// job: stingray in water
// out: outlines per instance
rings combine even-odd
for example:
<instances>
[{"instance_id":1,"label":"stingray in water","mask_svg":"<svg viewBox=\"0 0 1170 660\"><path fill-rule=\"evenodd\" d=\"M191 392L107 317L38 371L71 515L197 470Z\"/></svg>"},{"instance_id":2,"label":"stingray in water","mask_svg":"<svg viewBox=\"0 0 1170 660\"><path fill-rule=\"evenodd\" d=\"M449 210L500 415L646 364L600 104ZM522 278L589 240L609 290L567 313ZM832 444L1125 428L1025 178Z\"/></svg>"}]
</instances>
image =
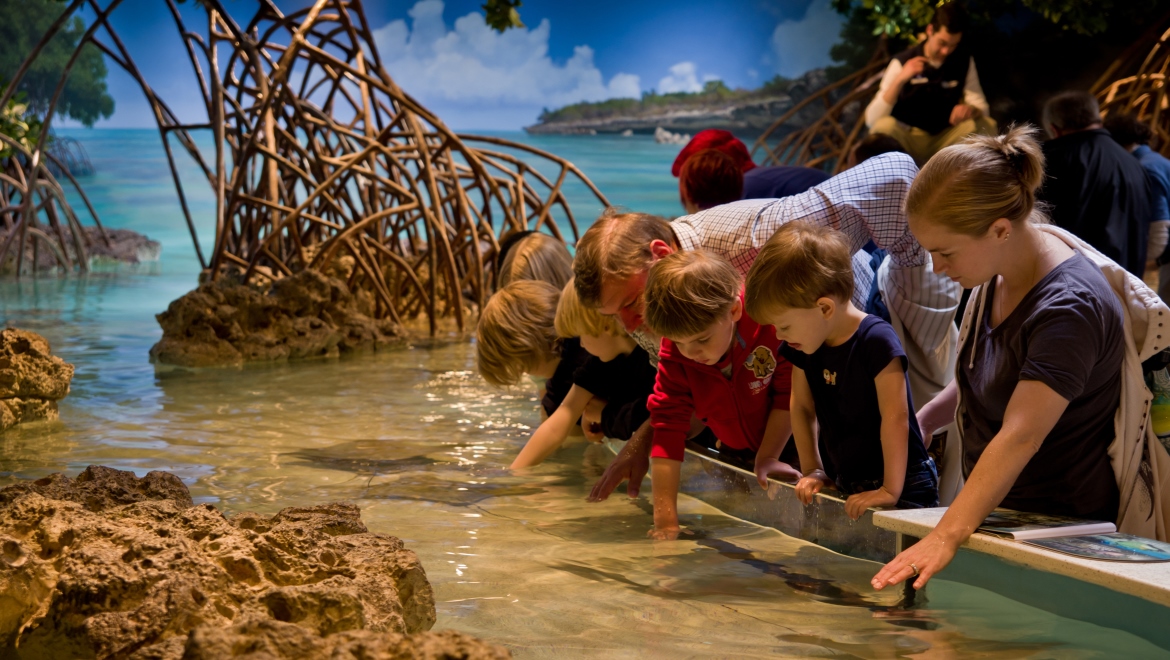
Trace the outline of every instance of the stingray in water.
<instances>
[{"instance_id":1,"label":"stingray in water","mask_svg":"<svg viewBox=\"0 0 1170 660\"><path fill-rule=\"evenodd\" d=\"M304 449L289 453L294 460L293 464L349 471L362 475L393 474L420 470L442 462L425 455L411 455L400 457L392 457L393 451L399 444L393 439L364 439L321 448Z\"/></svg>"}]
</instances>

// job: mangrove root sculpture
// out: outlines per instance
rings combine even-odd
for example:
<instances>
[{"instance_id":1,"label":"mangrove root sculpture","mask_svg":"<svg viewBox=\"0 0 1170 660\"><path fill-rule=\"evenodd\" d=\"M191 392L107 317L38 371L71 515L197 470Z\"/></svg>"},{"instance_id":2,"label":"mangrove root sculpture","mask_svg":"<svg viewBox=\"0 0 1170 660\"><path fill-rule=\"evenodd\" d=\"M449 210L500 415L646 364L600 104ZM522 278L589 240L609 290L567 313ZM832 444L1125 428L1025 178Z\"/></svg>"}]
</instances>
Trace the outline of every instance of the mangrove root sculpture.
<instances>
[{"instance_id":1,"label":"mangrove root sculpture","mask_svg":"<svg viewBox=\"0 0 1170 660\"><path fill-rule=\"evenodd\" d=\"M891 60L883 37L870 61L865 67L807 97L775 121L753 144L751 155L763 165L791 165L820 168L834 175L846 169L848 156L853 147L863 136L865 108L876 93L882 75ZM805 129L784 133L790 121L797 116L805 117ZM807 118L808 113L818 113L816 118Z\"/></svg>"},{"instance_id":2,"label":"mangrove root sculpture","mask_svg":"<svg viewBox=\"0 0 1170 660\"><path fill-rule=\"evenodd\" d=\"M543 230L561 239L579 232L563 188L573 178L606 207L606 199L573 164L542 151L500 139L457 135L396 85L382 66L359 0L318 0L309 8L286 15L268 0L261 0L255 16L243 27L231 18L219 0L202 0L209 21L203 33L187 28L174 0L167 1L206 103L207 122L184 125L150 87L107 19L121 1L73 0L62 16L87 6L96 17L78 47L91 42L138 81L155 114L182 208L207 280L235 277L247 283L283 278L310 268L329 273L338 259L352 259L354 266L346 284L353 291L370 291L376 300L373 316L401 323L424 316L433 335L439 318L452 318L460 330L493 289L491 265L502 233L530 229ZM216 196L215 248L207 260L202 255L169 140L172 134L198 164ZM214 153L205 158L190 134L197 129L214 133ZM15 76L16 81L41 50L39 45Z\"/></svg>"},{"instance_id":3,"label":"mangrove root sculpture","mask_svg":"<svg viewBox=\"0 0 1170 660\"><path fill-rule=\"evenodd\" d=\"M23 144L0 133L0 150L11 154L0 159L0 272L18 272L27 264L36 269L59 267L65 271L88 270L91 256L102 254L112 256L118 249L110 233L105 230L88 199L68 169L59 165L49 169L40 159L44 158L55 163L55 157L47 152L32 152ZM50 169L55 169L65 176L84 201L94 222L94 226L83 226L65 196L65 191Z\"/></svg>"},{"instance_id":4,"label":"mangrove root sculpture","mask_svg":"<svg viewBox=\"0 0 1170 660\"><path fill-rule=\"evenodd\" d=\"M1116 59L1090 90L1097 96L1103 117L1113 113L1133 113L1152 127L1155 137L1150 143L1164 154L1170 153L1170 102L1167 96L1167 84L1170 73L1170 29L1165 29L1167 21L1165 17L1160 21L1156 22L1146 37L1135 42L1128 51Z\"/></svg>"}]
</instances>

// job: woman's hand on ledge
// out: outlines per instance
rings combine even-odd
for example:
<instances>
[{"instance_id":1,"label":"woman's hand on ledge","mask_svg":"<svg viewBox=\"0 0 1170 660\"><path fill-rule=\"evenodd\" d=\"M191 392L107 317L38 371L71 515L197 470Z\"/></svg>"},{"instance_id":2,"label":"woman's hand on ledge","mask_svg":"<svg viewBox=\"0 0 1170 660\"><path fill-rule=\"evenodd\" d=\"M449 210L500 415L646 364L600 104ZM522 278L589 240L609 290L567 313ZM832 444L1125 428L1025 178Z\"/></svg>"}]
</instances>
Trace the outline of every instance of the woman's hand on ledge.
<instances>
[{"instance_id":1,"label":"woman's hand on ledge","mask_svg":"<svg viewBox=\"0 0 1170 660\"><path fill-rule=\"evenodd\" d=\"M881 590L888 586L892 586L913 578L912 586L916 589L922 589L932 577L948 565L953 559L960 544L949 539L942 533L935 530L918 542L898 555L881 569L870 582L876 590Z\"/></svg>"}]
</instances>

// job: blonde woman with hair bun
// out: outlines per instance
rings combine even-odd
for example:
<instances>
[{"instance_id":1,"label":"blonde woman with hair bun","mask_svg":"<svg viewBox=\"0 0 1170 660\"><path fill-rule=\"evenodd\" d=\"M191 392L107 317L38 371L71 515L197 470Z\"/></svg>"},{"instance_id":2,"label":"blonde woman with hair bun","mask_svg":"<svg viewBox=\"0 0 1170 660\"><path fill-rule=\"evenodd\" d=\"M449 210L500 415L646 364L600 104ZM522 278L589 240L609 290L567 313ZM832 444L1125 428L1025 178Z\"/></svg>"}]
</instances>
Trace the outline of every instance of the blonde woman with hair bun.
<instances>
[{"instance_id":1,"label":"blonde woman with hair bun","mask_svg":"<svg viewBox=\"0 0 1170 660\"><path fill-rule=\"evenodd\" d=\"M973 290L960 333L958 363L954 380L917 414L924 437L954 421L960 436L965 485L932 533L888 563L872 580L877 590L909 579L920 589L952 560L957 550L996 506L1032 512L1111 521L1119 519L1120 493L1108 451L1115 438L1115 416L1122 398L1122 370L1126 347L1123 304L1102 269L1120 268L1072 235L1049 225L1035 195L1044 179L1044 160L1035 128L1020 125L999 136L973 136L936 154L923 168L908 192L906 206L911 232L932 256L934 270Z\"/></svg>"}]
</instances>

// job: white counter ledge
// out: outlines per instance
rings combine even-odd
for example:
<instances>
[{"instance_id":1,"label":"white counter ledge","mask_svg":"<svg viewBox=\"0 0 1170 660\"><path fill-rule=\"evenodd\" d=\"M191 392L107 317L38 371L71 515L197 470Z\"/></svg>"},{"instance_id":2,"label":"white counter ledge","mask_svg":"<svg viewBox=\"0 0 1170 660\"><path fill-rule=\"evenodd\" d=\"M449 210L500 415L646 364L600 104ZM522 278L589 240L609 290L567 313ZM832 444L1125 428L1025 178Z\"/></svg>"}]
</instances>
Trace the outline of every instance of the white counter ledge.
<instances>
[{"instance_id":1,"label":"white counter ledge","mask_svg":"<svg viewBox=\"0 0 1170 660\"><path fill-rule=\"evenodd\" d=\"M1170 562L1136 563L1083 559L1046 550L1019 542L977 532L971 536L962 548L996 557L1034 569L1062 575L1151 601L1170 608ZM947 508L926 509L877 511L873 515L873 525L910 537L921 538L933 530ZM938 576L946 580L946 568Z\"/></svg>"}]
</instances>

